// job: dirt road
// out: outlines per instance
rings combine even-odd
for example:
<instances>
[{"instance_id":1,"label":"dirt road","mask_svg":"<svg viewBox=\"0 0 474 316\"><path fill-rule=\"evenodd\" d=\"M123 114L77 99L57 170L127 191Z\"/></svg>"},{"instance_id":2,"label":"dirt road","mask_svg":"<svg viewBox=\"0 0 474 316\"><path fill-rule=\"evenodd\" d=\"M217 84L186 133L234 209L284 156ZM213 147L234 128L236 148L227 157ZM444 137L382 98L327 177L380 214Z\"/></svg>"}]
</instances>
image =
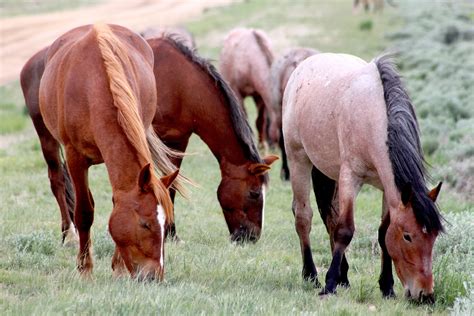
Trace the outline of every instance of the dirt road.
<instances>
[{"instance_id":1,"label":"dirt road","mask_svg":"<svg viewBox=\"0 0 474 316\"><path fill-rule=\"evenodd\" d=\"M100 22L119 24L128 27L133 30L138 31L150 26L163 26L179 24L199 15L207 8L228 4L234 0L108 0L104 3L79 9L36 15L14 17L0 20L0 85L19 79L19 73L23 65L35 52L48 45L64 32L74 27L85 24Z\"/></svg>"}]
</instances>

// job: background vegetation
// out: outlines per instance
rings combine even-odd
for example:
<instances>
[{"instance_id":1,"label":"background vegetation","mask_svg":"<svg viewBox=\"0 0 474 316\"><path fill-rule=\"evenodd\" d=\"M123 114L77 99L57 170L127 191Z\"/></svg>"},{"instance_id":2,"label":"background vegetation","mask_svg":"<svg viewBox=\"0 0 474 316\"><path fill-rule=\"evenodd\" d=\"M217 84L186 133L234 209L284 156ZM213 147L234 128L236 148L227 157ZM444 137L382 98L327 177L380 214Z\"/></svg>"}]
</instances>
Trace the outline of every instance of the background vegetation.
<instances>
[{"instance_id":1,"label":"background vegetation","mask_svg":"<svg viewBox=\"0 0 474 316\"><path fill-rule=\"evenodd\" d=\"M469 40L469 24L472 31L473 9L454 2L434 5L430 2L402 2L397 9L387 8L383 14L352 14L350 1L277 1L263 0L245 2L212 10L186 26L195 34L200 54L218 60L221 42L228 31L237 25L263 28L271 37L278 52L295 45L308 46L321 50L351 53L369 60L388 48L399 50L402 71L420 117L424 147L433 166L434 180L446 179L458 192L443 188L439 202L447 221L447 232L438 239L435 251L435 272L437 304L433 306L417 306L405 301L400 283L396 280L397 300L383 300L377 286L380 262L377 234L381 205L381 193L366 187L357 199L356 234L348 251L351 289L338 289L338 295L320 301L314 288L300 280L301 260L291 212L291 187L279 179L279 163L271 170L271 187L267 196L266 226L261 240L254 245L236 246L229 243L227 229L215 194L220 176L218 166L206 146L196 137L192 138L189 151L195 153L184 160L183 171L201 185L193 190L190 201L178 198L176 212L178 233L186 243L166 245L166 281L161 284L136 282L129 279L112 280L110 266L113 244L107 231L107 221L112 208L110 188L104 166L92 167L90 185L97 205L93 234L95 261L94 280L82 281L75 271L75 249L60 246L59 210L49 188L46 167L31 123L24 113L24 104L18 82L0 88L0 213L0 312L8 314L92 313L181 314L278 314L365 315L373 312L385 315L414 314L473 314L474 233L473 204L459 179L472 182L472 94L472 44ZM312 235L314 256L322 282L331 259L326 231L315 211ZM450 44L446 43L446 34L453 33L453 25L459 33ZM255 120L254 105L247 102L251 122Z\"/></svg>"}]
</instances>

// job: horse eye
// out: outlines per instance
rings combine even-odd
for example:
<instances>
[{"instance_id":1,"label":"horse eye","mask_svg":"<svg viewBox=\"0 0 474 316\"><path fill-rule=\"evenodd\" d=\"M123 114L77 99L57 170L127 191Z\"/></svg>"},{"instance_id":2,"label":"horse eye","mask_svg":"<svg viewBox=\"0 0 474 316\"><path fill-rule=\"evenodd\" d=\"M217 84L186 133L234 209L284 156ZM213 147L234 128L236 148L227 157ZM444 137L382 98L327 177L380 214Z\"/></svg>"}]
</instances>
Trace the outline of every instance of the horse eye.
<instances>
[{"instance_id":1,"label":"horse eye","mask_svg":"<svg viewBox=\"0 0 474 316\"><path fill-rule=\"evenodd\" d=\"M411 236L407 233L404 233L403 236L404 240L408 242L412 242Z\"/></svg>"},{"instance_id":2,"label":"horse eye","mask_svg":"<svg viewBox=\"0 0 474 316\"><path fill-rule=\"evenodd\" d=\"M141 227L149 230L151 229L151 227L150 223L142 220L140 220L140 223L139 223Z\"/></svg>"},{"instance_id":3,"label":"horse eye","mask_svg":"<svg viewBox=\"0 0 474 316\"><path fill-rule=\"evenodd\" d=\"M260 197L261 193L258 191L250 191L249 194L250 198L253 199L258 199Z\"/></svg>"}]
</instances>

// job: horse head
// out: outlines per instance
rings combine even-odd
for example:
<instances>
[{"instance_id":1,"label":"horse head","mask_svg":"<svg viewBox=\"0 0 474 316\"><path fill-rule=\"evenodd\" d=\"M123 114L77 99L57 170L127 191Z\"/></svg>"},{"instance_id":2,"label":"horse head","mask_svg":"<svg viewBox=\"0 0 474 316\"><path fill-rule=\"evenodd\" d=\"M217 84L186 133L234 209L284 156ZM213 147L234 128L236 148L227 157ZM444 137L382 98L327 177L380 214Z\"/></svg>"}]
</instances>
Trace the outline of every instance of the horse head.
<instances>
[{"instance_id":1,"label":"horse head","mask_svg":"<svg viewBox=\"0 0 474 316\"><path fill-rule=\"evenodd\" d=\"M225 169L223 175L217 193L231 237L232 241L240 242L249 241L256 242L259 238L263 227L264 215L266 183L266 174L270 169L270 165L279 157L271 155L264 158L262 163L248 163L241 166L230 166L227 168L233 168L232 172L228 172L233 176L228 175Z\"/></svg>"},{"instance_id":2,"label":"horse head","mask_svg":"<svg viewBox=\"0 0 474 316\"><path fill-rule=\"evenodd\" d=\"M109 222L109 230L126 267L133 277L145 280L162 279L164 270L164 228L167 218L166 214L172 214L172 204L166 190L178 175L178 171L161 178L161 183L155 178L151 165L147 164L141 171L138 177L137 185L130 191L124 192L117 190L114 194L113 201L114 207ZM161 192L167 193L160 196L155 192L159 192L158 187L162 188Z\"/></svg>"},{"instance_id":3,"label":"horse head","mask_svg":"<svg viewBox=\"0 0 474 316\"><path fill-rule=\"evenodd\" d=\"M439 231L420 224L415 215L414 202L414 196L411 185L407 185L401 192L401 202L396 212L389 211L390 221L385 239L387 249L395 265L396 272L404 287L406 297L412 299L427 303L434 303L434 295L433 293L434 283L432 271L432 255L434 243L438 235ZM437 187L430 191L427 195L431 203L435 202L441 188L441 182Z\"/></svg>"}]
</instances>

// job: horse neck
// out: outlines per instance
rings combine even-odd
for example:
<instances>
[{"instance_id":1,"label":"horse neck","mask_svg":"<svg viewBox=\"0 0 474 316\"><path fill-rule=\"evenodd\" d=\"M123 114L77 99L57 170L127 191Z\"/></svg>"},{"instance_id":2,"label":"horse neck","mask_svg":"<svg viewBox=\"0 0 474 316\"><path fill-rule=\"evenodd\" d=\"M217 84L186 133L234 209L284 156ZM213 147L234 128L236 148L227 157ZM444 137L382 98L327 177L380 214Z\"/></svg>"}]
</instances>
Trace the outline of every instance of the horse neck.
<instances>
[{"instance_id":1,"label":"horse neck","mask_svg":"<svg viewBox=\"0 0 474 316\"><path fill-rule=\"evenodd\" d=\"M106 149L100 149L108 172L113 191L123 191L127 192L130 191L138 185L138 177L142 168L146 163L143 159L139 158L139 154L128 141L128 140L123 134L123 138L116 135L113 140L114 146L106 146Z\"/></svg>"},{"instance_id":2,"label":"horse neck","mask_svg":"<svg viewBox=\"0 0 474 316\"><path fill-rule=\"evenodd\" d=\"M194 109L193 118L195 126L194 131L206 144L218 161L222 169L225 164L241 165L248 162L245 153L244 148L239 139L235 131L230 115L230 111L222 96L219 95L218 91L214 88L215 92L208 96L207 100L203 99L201 103L206 107L199 106ZM204 89L209 89L209 86Z\"/></svg>"}]
</instances>

